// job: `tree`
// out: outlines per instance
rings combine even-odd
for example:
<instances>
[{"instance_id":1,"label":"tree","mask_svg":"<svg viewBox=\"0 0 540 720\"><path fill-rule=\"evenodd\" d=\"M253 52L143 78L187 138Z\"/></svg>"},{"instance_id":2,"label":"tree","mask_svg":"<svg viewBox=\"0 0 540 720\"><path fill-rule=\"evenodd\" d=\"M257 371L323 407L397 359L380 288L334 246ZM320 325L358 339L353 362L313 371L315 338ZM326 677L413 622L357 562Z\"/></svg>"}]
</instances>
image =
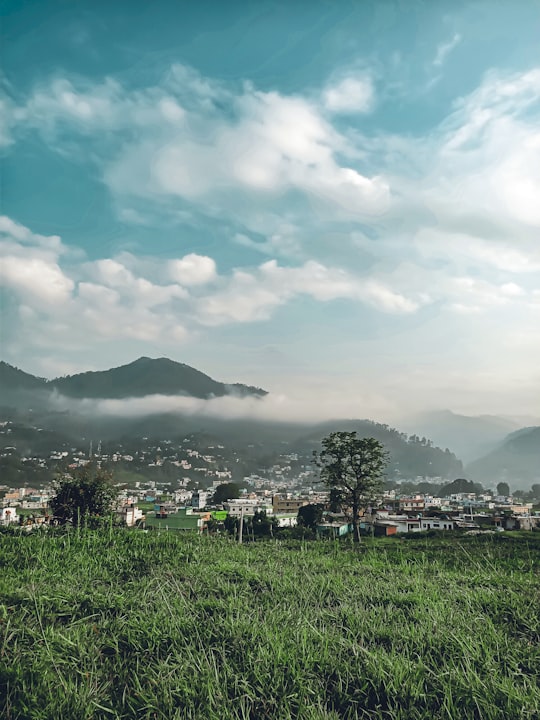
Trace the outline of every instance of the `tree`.
<instances>
[{"instance_id":1,"label":"tree","mask_svg":"<svg viewBox=\"0 0 540 720\"><path fill-rule=\"evenodd\" d=\"M213 496L213 500L214 504L220 504L229 500L239 498L240 492L239 484L232 482L229 483L223 483L217 486Z\"/></svg>"},{"instance_id":2,"label":"tree","mask_svg":"<svg viewBox=\"0 0 540 720\"><path fill-rule=\"evenodd\" d=\"M268 536L273 537L274 533L278 526L277 520L275 518L267 516L266 511L262 510L257 510L254 514L253 518L251 520L251 529L254 537L261 537Z\"/></svg>"},{"instance_id":3,"label":"tree","mask_svg":"<svg viewBox=\"0 0 540 720\"><path fill-rule=\"evenodd\" d=\"M322 439L322 450L318 456L315 452L315 461L319 468L321 479L334 495L339 497L342 503L351 509L355 540L360 542L359 512L369 502L381 487L384 479L383 474L388 462L388 454L382 443L374 438L358 438L356 432L337 431Z\"/></svg>"},{"instance_id":4,"label":"tree","mask_svg":"<svg viewBox=\"0 0 540 720\"><path fill-rule=\"evenodd\" d=\"M323 507L319 504L310 503L299 508L297 518L298 525L316 531L317 525L321 523L323 515Z\"/></svg>"},{"instance_id":5,"label":"tree","mask_svg":"<svg viewBox=\"0 0 540 720\"><path fill-rule=\"evenodd\" d=\"M229 513L226 517L224 521L224 526L226 531L231 535L237 535L239 528L239 517L234 516Z\"/></svg>"},{"instance_id":6,"label":"tree","mask_svg":"<svg viewBox=\"0 0 540 720\"><path fill-rule=\"evenodd\" d=\"M504 496L506 497L510 495L510 491L509 484L506 482L499 482L496 487L498 496Z\"/></svg>"},{"instance_id":7,"label":"tree","mask_svg":"<svg viewBox=\"0 0 540 720\"><path fill-rule=\"evenodd\" d=\"M73 477L66 476L57 481L55 485L55 495L51 498L50 503L53 516L63 523L70 521L75 525L85 522L91 517L102 517L110 513L118 493L111 483L111 476L101 471L92 474L88 469L84 468Z\"/></svg>"}]
</instances>

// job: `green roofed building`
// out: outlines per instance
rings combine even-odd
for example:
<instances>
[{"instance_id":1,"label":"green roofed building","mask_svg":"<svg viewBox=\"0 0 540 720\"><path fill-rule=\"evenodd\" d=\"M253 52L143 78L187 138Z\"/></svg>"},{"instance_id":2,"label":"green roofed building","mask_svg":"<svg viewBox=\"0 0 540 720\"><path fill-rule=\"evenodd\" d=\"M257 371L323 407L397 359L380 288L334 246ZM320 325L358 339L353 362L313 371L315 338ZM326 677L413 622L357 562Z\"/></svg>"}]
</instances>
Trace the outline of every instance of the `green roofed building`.
<instances>
[{"instance_id":1,"label":"green roofed building","mask_svg":"<svg viewBox=\"0 0 540 720\"><path fill-rule=\"evenodd\" d=\"M206 521L209 515L208 513L194 513L192 508L179 508L177 512L169 514L163 518L147 515L146 528L155 529L161 529L175 531L189 531L202 532Z\"/></svg>"}]
</instances>

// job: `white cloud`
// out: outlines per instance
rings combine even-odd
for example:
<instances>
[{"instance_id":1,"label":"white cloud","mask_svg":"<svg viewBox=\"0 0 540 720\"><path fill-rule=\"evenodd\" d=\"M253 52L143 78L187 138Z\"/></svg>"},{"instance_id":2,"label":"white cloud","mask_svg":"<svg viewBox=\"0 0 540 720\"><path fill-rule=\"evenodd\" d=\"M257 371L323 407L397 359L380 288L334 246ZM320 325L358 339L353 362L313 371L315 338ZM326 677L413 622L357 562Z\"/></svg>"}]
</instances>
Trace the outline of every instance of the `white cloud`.
<instances>
[{"instance_id":1,"label":"white cloud","mask_svg":"<svg viewBox=\"0 0 540 720\"><path fill-rule=\"evenodd\" d=\"M212 258L191 253L182 258L169 261L169 272L172 279L183 285L190 286L194 286L203 285L213 281L216 277L216 266L215 262Z\"/></svg>"},{"instance_id":2,"label":"white cloud","mask_svg":"<svg viewBox=\"0 0 540 720\"><path fill-rule=\"evenodd\" d=\"M93 141L85 147L90 157L102 163L105 181L122 202L130 196L167 199L172 203L179 197L206 208L211 203L221 214L240 220L249 219L252 205L270 200L282 205L290 193L297 192L316 202L319 216L332 217L337 212L356 218L378 215L387 207L389 196L388 182L380 175L368 176L356 162L349 165L344 160L352 149L347 141L326 119L320 106L306 97L259 91L248 82L234 92L184 66L174 65L161 84L131 92L111 77L97 83L57 78L36 88L19 111L19 124L42 133L56 147L69 152L74 131ZM327 104L334 112L366 111L374 96L370 77L351 77L324 91ZM120 209L124 219L140 222L140 214Z\"/></svg>"},{"instance_id":3,"label":"white cloud","mask_svg":"<svg viewBox=\"0 0 540 720\"><path fill-rule=\"evenodd\" d=\"M3 285L13 289L25 296L32 296L38 303L56 304L65 302L69 297L74 287L73 281L66 277L57 264L47 262L39 258L25 258L9 256L3 256L0 272L0 279Z\"/></svg>"},{"instance_id":4,"label":"white cloud","mask_svg":"<svg viewBox=\"0 0 540 720\"><path fill-rule=\"evenodd\" d=\"M362 77L354 76L349 76L342 79L337 83L327 86L323 93L322 98L323 103L328 111L338 114L353 114L369 112L373 108L375 96L372 79L367 76Z\"/></svg>"},{"instance_id":5,"label":"white cloud","mask_svg":"<svg viewBox=\"0 0 540 720\"><path fill-rule=\"evenodd\" d=\"M184 342L199 329L209 326L250 322L270 318L275 309L299 296L306 296L316 302L328 302L339 299L368 304L383 312L398 313L414 312L420 304L379 279L357 276L347 271L311 260L296 266L282 266L272 259L255 268L238 268L226 275L218 275L214 259L192 253L179 259L137 258L126 253L116 258L104 258L88 261L85 257L67 256L61 238L41 236L5 217L0 219L4 259L2 266L2 283L18 302L18 317L10 319L12 343L26 343L28 348L96 348L100 343L125 340L146 343L165 343L171 345ZM169 278L169 284L157 283L152 277Z\"/></svg>"},{"instance_id":6,"label":"white cloud","mask_svg":"<svg viewBox=\"0 0 540 720\"><path fill-rule=\"evenodd\" d=\"M315 261L309 261L298 267L282 267L274 259L264 263L254 272L236 270L221 290L198 300L197 309L201 322L211 325L217 325L232 322L250 322L270 317L273 310L297 296L305 295L321 302L343 299L366 303L383 312L396 313L410 313L418 309L420 303L404 296L376 280L354 276L342 269L327 267Z\"/></svg>"},{"instance_id":7,"label":"white cloud","mask_svg":"<svg viewBox=\"0 0 540 720\"><path fill-rule=\"evenodd\" d=\"M453 50L461 41L462 37L459 33L455 33L451 40L447 42L440 44L437 49L436 56L432 65L439 66L443 65L446 60L448 56Z\"/></svg>"},{"instance_id":8,"label":"white cloud","mask_svg":"<svg viewBox=\"0 0 540 720\"><path fill-rule=\"evenodd\" d=\"M10 107L9 136L17 137L17 123L44 132L51 145L66 151L65 136L85 136L76 151L88 149L101 165L104 177L126 222L148 223L147 208L223 219L223 238L272 258L258 267L241 267L219 276L213 259L196 253L170 260L122 255L93 261L68 261L60 238L40 236L6 218L0 218L3 254L9 259L4 280L20 300L21 337L49 346L67 336L74 345L97 340L182 341L202 327L269 319L277 308L302 296L319 303L343 299L393 314L413 314L419 307L432 306L418 316L417 346L429 349L435 326L423 326L427 314L445 324L445 347L459 346L473 327L477 348L491 347L491 356L511 367L517 353L497 346L496 339L534 332L538 319L540 196L540 68L509 75L489 72L476 90L456 102L449 118L420 137L340 131L341 113L368 111L374 101L369 78L350 75L308 96L259 91L250 84L232 88L177 65L160 85L132 92L113 79L100 84L58 80L39 87L22 107ZM439 66L459 40L455 38L438 50ZM529 347L531 358L539 342L533 338Z\"/></svg>"},{"instance_id":9,"label":"white cloud","mask_svg":"<svg viewBox=\"0 0 540 720\"><path fill-rule=\"evenodd\" d=\"M515 243L516 247L512 247L510 240L499 240L495 241L469 234L446 231L442 228L421 228L416 234L414 243L416 249L424 260L444 260L459 272L464 272L473 267L480 271L502 271L513 274L527 274L540 272L540 248L535 247L536 243L530 243L526 241Z\"/></svg>"},{"instance_id":10,"label":"white cloud","mask_svg":"<svg viewBox=\"0 0 540 720\"><path fill-rule=\"evenodd\" d=\"M74 400L57 394L53 399L59 409L67 409L89 415L97 414L118 417L138 417L161 413L175 413L183 415L227 419L250 419L256 421L306 422L311 423L331 418L353 417L360 401L362 407L370 407L376 412L396 412L393 404L367 389L356 394L354 398L349 395L334 392L334 402L329 405L321 404L319 394L321 387L320 383L314 388L303 389L292 396L282 393L272 393L264 397L238 397L234 395L208 399L200 399L182 396L153 395L140 398L88 400Z\"/></svg>"}]
</instances>

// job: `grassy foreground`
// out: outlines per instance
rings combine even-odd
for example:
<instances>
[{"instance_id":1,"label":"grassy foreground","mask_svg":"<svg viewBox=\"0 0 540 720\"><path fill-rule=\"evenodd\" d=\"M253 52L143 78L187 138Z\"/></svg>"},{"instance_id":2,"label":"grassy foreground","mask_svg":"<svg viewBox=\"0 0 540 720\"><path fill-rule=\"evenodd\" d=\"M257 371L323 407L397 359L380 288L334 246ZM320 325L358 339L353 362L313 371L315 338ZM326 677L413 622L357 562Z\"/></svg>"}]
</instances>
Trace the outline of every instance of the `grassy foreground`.
<instances>
[{"instance_id":1,"label":"grassy foreground","mask_svg":"<svg viewBox=\"0 0 540 720\"><path fill-rule=\"evenodd\" d=\"M0 717L10 720L22 718L137 718L226 720L375 718L411 720L447 718L530 719L540 718L540 538L536 535L372 541L359 550L332 542L294 543L264 542L240 546L226 539L119 531L73 533L69 535L0 535Z\"/></svg>"}]
</instances>

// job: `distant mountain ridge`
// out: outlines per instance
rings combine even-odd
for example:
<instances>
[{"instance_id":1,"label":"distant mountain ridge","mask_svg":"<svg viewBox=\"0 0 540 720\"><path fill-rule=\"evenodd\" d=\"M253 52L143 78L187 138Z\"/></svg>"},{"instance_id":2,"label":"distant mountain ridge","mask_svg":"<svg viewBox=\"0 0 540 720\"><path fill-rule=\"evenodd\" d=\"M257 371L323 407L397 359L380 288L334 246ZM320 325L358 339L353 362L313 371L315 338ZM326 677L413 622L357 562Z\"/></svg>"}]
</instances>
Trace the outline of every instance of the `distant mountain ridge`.
<instances>
[{"instance_id":1,"label":"distant mountain ridge","mask_svg":"<svg viewBox=\"0 0 540 720\"><path fill-rule=\"evenodd\" d=\"M520 423L508 418L489 415L469 416L457 414L448 410L442 410L423 413L410 419L407 424L410 432L420 433L432 439L437 446L449 448L466 462L472 461L489 453L503 441L509 433L520 429Z\"/></svg>"},{"instance_id":2,"label":"distant mountain ridge","mask_svg":"<svg viewBox=\"0 0 540 720\"><path fill-rule=\"evenodd\" d=\"M238 383L234 384L225 384L188 365L165 358L154 359L146 357L142 357L129 364L103 371L91 371L53 379L49 381L29 374L4 362L0 362L0 389L12 394L17 391L55 391L67 397L81 399L118 399L151 395L183 395L204 399L229 395L252 396L263 397L268 393L263 389Z\"/></svg>"},{"instance_id":3,"label":"distant mountain ridge","mask_svg":"<svg viewBox=\"0 0 540 720\"><path fill-rule=\"evenodd\" d=\"M536 426L521 429L508 435L498 447L483 457L468 464L466 468L466 475L477 481L496 483L500 481L507 481L512 488L528 483L540 482L540 427Z\"/></svg>"},{"instance_id":4,"label":"distant mountain ridge","mask_svg":"<svg viewBox=\"0 0 540 720\"><path fill-rule=\"evenodd\" d=\"M0 361L0 388L10 389L33 390L46 389L48 381L46 379L29 374L3 361Z\"/></svg>"}]
</instances>

